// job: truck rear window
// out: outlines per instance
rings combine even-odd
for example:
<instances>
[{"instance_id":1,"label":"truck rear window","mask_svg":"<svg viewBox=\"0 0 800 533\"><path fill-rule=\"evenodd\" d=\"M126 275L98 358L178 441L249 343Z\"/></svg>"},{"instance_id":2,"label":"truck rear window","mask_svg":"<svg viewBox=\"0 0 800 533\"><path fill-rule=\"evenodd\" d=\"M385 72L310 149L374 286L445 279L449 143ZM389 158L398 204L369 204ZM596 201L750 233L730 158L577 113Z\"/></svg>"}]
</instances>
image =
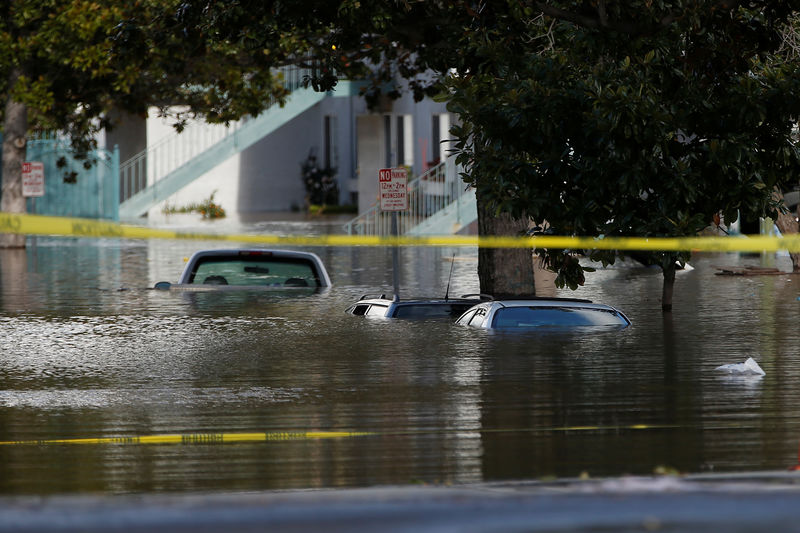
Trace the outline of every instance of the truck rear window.
<instances>
[{"instance_id":1,"label":"truck rear window","mask_svg":"<svg viewBox=\"0 0 800 533\"><path fill-rule=\"evenodd\" d=\"M246 286L320 287L321 283L313 261L301 258L281 258L257 255L255 256L223 257L214 257L200 258L188 281L191 284L202 284Z\"/></svg>"}]
</instances>

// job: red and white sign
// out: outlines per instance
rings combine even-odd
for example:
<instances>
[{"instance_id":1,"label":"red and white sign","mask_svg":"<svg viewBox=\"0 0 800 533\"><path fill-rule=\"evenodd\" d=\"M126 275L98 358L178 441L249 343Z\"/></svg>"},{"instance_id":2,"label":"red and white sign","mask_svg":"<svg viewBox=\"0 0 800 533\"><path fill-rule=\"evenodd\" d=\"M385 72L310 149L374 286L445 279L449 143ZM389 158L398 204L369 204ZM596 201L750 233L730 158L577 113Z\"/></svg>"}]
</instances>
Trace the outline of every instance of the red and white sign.
<instances>
[{"instance_id":1,"label":"red and white sign","mask_svg":"<svg viewBox=\"0 0 800 533\"><path fill-rule=\"evenodd\" d=\"M407 168L399 168L379 169L379 179L380 209L383 211L404 211L408 209L408 204L407 183L408 179Z\"/></svg>"},{"instance_id":2,"label":"red and white sign","mask_svg":"<svg viewBox=\"0 0 800 533\"><path fill-rule=\"evenodd\" d=\"M22 170L22 191L24 197L39 197L44 196L44 164L41 162L24 162Z\"/></svg>"}]
</instances>

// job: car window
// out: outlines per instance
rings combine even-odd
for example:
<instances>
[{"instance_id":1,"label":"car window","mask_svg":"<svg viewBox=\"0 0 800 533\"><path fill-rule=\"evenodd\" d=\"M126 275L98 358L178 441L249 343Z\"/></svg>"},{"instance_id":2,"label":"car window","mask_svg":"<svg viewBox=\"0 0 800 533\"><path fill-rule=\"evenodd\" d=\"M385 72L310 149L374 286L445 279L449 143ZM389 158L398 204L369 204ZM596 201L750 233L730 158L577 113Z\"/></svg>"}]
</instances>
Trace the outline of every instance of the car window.
<instances>
[{"instance_id":1,"label":"car window","mask_svg":"<svg viewBox=\"0 0 800 533\"><path fill-rule=\"evenodd\" d=\"M517 328L551 326L625 326L629 323L618 313L612 310L587 308L534 306L532 307L508 307L499 309L495 312L492 327L497 328Z\"/></svg>"},{"instance_id":2,"label":"car window","mask_svg":"<svg viewBox=\"0 0 800 533\"><path fill-rule=\"evenodd\" d=\"M396 318L448 318L452 319L459 316L463 311L472 304L466 304L462 305L446 303L420 303L416 304L401 305L397 306L394 316Z\"/></svg>"},{"instance_id":3,"label":"car window","mask_svg":"<svg viewBox=\"0 0 800 533\"><path fill-rule=\"evenodd\" d=\"M376 304L372 304L365 314L368 316L385 316L388 306Z\"/></svg>"},{"instance_id":4,"label":"car window","mask_svg":"<svg viewBox=\"0 0 800 533\"><path fill-rule=\"evenodd\" d=\"M356 304L347 311L352 314L357 316L361 316L365 315L368 310L370 306L367 304Z\"/></svg>"},{"instance_id":5,"label":"car window","mask_svg":"<svg viewBox=\"0 0 800 533\"><path fill-rule=\"evenodd\" d=\"M486 310L481 308L476 310L475 315L470 319L469 324L471 326L481 326L485 318Z\"/></svg>"},{"instance_id":6,"label":"car window","mask_svg":"<svg viewBox=\"0 0 800 533\"><path fill-rule=\"evenodd\" d=\"M470 321L470 319L474 316L475 312L474 310L467 313L466 313L457 320L457 324L460 325L468 325Z\"/></svg>"},{"instance_id":7,"label":"car window","mask_svg":"<svg viewBox=\"0 0 800 533\"><path fill-rule=\"evenodd\" d=\"M204 284L250 286L316 287L321 285L313 262L304 258L282 258L259 256L249 257L245 255L235 257L216 257L200 258L188 282L194 284Z\"/></svg>"}]
</instances>

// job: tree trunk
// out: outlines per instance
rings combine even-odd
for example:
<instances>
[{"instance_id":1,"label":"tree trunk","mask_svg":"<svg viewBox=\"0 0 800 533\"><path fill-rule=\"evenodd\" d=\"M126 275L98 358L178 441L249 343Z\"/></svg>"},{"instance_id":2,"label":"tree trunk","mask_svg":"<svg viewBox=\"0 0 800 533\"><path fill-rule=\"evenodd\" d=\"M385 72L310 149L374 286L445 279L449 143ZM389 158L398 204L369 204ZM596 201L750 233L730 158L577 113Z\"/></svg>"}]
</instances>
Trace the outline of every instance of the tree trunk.
<instances>
[{"instance_id":1,"label":"tree trunk","mask_svg":"<svg viewBox=\"0 0 800 533\"><path fill-rule=\"evenodd\" d=\"M3 128L2 159L2 198L0 202L0 211L11 213L26 213L26 202L22 192L22 168L26 155L27 127L27 105L13 100L13 89L19 76L19 72L14 70L9 79L9 95L6 101ZM8 234L0 234L0 248L25 248L26 235Z\"/></svg>"},{"instance_id":2,"label":"tree trunk","mask_svg":"<svg viewBox=\"0 0 800 533\"><path fill-rule=\"evenodd\" d=\"M795 218L795 214L789 213L779 213L778 217L775 223L778 228L783 235L797 234L800 230L800 225ZM793 268L793 272L800 272L800 252L790 252ZM800 203L798 206L796 215L800 217ZM775 197L782 197L781 192L776 192Z\"/></svg>"},{"instance_id":3,"label":"tree trunk","mask_svg":"<svg viewBox=\"0 0 800 533\"><path fill-rule=\"evenodd\" d=\"M662 307L662 312L668 312L672 311L673 293L677 267L673 260L665 269L663 266Z\"/></svg>"},{"instance_id":4,"label":"tree trunk","mask_svg":"<svg viewBox=\"0 0 800 533\"><path fill-rule=\"evenodd\" d=\"M486 248L480 247L478 253L478 271L481 293L492 295L496 299L518 296L524 296L531 297L535 295L535 288L531 249L512 249ZM518 236L528 228L528 219L514 219L509 215L504 213L498 216L484 205L479 193L477 198L478 210L478 220L479 236Z\"/></svg>"}]
</instances>

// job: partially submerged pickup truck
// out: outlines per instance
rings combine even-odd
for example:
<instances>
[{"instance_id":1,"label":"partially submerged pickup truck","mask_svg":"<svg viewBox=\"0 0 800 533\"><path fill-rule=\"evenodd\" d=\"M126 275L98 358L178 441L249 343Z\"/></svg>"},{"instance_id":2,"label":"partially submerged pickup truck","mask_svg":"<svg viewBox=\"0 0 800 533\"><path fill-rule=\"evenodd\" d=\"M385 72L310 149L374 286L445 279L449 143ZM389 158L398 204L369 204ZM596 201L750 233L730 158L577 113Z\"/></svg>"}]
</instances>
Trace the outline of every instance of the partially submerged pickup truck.
<instances>
[{"instance_id":1,"label":"partially submerged pickup truck","mask_svg":"<svg viewBox=\"0 0 800 533\"><path fill-rule=\"evenodd\" d=\"M205 250L194 253L188 261L177 284L163 281L156 284L155 288L161 290L209 290L297 288L314 289L331 287L331 281L323 263L317 255L310 252L263 249L223 249L221 250Z\"/></svg>"}]
</instances>

